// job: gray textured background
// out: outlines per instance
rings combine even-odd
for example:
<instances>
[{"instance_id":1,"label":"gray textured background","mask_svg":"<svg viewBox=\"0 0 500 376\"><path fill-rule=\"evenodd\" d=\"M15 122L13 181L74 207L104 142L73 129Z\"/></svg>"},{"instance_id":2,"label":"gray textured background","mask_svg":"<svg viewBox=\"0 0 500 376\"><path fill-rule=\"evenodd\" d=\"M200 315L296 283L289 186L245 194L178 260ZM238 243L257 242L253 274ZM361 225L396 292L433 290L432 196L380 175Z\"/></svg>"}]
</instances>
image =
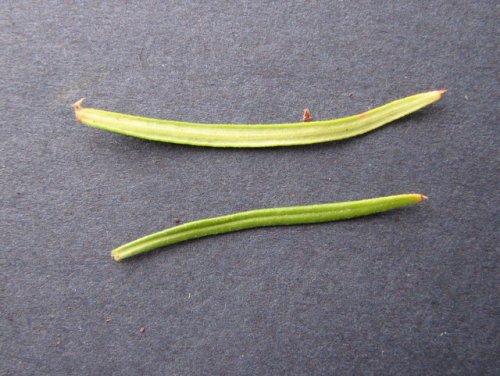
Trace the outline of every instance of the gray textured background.
<instances>
[{"instance_id":1,"label":"gray textured background","mask_svg":"<svg viewBox=\"0 0 500 376\"><path fill-rule=\"evenodd\" d=\"M110 2L4 1L0 9L0 173L0 272L1 375L255 375L433 374L486 375L498 372L498 254L499 202L497 26L499 5L496 1L383 1L211 2L202 6L174 1ZM440 102L392 125L352 140L312 146L255 150L209 149L149 142L85 127L75 122L70 104L85 95L88 106L148 116L199 122L280 122L300 120L303 108L308 106L317 120L357 113L407 95L443 87L450 91ZM407 192L423 192L431 199L420 205L373 217L339 223L254 230L182 243L123 263L115 263L108 252L123 243L174 224L178 217L182 222L248 209L356 199Z\"/></svg>"}]
</instances>

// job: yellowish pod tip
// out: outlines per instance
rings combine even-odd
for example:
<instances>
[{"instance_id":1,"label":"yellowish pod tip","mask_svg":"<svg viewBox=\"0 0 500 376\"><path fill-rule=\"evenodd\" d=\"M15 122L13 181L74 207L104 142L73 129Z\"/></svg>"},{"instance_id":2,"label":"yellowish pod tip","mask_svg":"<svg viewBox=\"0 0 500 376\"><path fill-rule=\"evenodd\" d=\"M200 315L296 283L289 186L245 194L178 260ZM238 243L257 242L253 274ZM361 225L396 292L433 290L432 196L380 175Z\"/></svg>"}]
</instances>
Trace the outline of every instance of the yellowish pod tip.
<instances>
[{"instance_id":1,"label":"yellowish pod tip","mask_svg":"<svg viewBox=\"0 0 500 376\"><path fill-rule=\"evenodd\" d=\"M446 94L447 90L448 89L444 89L442 90L438 90L439 96L440 94L440 99Z\"/></svg>"},{"instance_id":2,"label":"yellowish pod tip","mask_svg":"<svg viewBox=\"0 0 500 376\"><path fill-rule=\"evenodd\" d=\"M82 108L82 104L85 99L86 98L82 98L76 102L72 104L72 108L73 108L75 112L75 116L78 121L81 121L80 115L79 114L83 107Z\"/></svg>"}]
</instances>

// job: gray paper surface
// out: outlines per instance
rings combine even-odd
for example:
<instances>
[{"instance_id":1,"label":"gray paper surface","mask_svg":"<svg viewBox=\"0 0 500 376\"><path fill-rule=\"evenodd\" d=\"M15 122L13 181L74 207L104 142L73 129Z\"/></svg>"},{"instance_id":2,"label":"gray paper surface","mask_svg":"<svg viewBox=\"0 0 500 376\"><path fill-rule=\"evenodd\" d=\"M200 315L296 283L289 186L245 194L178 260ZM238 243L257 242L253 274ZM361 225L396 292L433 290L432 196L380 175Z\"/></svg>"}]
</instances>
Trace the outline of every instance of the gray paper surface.
<instances>
[{"instance_id":1,"label":"gray paper surface","mask_svg":"<svg viewBox=\"0 0 500 376\"><path fill-rule=\"evenodd\" d=\"M66 1L8 1L0 7L0 340L0 375L492 375L498 373L498 246L499 242L498 73L498 4L494 1L294 1L290 2ZM86 127L76 122L70 104L86 96L86 106L145 116L206 123L265 123L301 121L303 109L308 107L316 121L356 114L392 100L433 89L448 89L447 95L438 103L369 134L348 140L301 147L238 150L201 148L145 141ZM380 215L343 222L252 230L180 243L119 264L111 260L110 250L136 238L187 221L251 209L360 199L409 192L426 193L428 202Z\"/></svg>"}]
</instances>

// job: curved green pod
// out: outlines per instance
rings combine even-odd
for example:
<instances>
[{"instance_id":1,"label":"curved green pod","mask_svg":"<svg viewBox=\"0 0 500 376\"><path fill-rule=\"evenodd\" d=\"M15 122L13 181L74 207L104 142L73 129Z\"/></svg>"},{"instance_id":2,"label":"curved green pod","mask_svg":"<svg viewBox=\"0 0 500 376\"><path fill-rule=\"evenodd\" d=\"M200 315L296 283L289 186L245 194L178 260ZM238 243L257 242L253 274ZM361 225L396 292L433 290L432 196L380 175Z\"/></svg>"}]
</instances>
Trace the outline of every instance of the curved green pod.
<instances>
[{"instance_id":1,"label":"curved green pod","mask_svg":"<svg viewBox=\"0 0 500 376\"><path fill-rule=\"evenodd\" d=\"M360 114L344 118L332 120L294 123L268 124L206 124L154 119L82 107L83 98L73 105L77 120L89 126L140 138L165 142L213 147L220 147L249 148L300 145L326 142L348 138L363 134L420 109L440 99L444 94L446 90L438 90L418 94L394 101Z\"/></svg>"},{"instance_id":2,"label":"curved green pod","mask_svg":"<svg viewBox=\"0 0 500 376\"><path fill-rule=\"evenodd\" d=\"M121 246L112 251L112 257L117 261L143 253L157 248L192 239L258 227L318 223L347 219L381 212L417 203L427 198L421 194L402 194L397 195L353 201L302 206L282 207L253 210L195 221L172 227L164 230L141 238Z\"/></svg>"}]
</instances>

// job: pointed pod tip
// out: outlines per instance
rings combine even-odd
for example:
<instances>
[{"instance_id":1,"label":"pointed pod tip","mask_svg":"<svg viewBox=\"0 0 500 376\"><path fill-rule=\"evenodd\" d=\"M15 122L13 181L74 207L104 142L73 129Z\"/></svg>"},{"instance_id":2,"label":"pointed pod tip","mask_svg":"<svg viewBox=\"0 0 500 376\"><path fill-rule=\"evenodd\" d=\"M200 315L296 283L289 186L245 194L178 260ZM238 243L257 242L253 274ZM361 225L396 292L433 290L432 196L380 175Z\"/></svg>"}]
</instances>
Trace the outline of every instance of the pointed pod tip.
<instances>
[{"instance_id":1,"label":"pointed pod tip","mask_svg":"<svg viewBox=\"0 0 500 376\"><path fill-rule=\"evenodd\" d=\"M85 99L86 98L82 98L76 102L72 104L72 108L74 109L76 118L79 121L81 121L80 112L83 109L82 104Z\"/></svg>"},{"instance_id":2,"label":"pointed pod tip","mask_svg":"<svg viewBox=\"0 0 500 376\"><path fill-rule=\"evenodd\" d=\"M422 194L420 194L420 201L424 201L428 199L428 197Z\"/></svg>"},{"instance_id":3,"label":"pointed pod tip","mask_svg":"<svg viewBox=\"0 0 500 376\"><path fill-rule=\"evenodd\" d=\"M76 102L72 104L72 108L76 110L80 110L82 108L82 104L85 99L86 98L82 98Z\"/></svg>"},{"instance_id":4,"label":"pointed pod tip","mask_svg":"<svg viewBox=\"0 0 500 376\"><path fill-rule=\"evenodd\" d=\"M439 90L437 91L439 95L440 99L441 98L446 94L447 90L448 89L442 89L444 90Z\"/></svg>"}]
</instances>

